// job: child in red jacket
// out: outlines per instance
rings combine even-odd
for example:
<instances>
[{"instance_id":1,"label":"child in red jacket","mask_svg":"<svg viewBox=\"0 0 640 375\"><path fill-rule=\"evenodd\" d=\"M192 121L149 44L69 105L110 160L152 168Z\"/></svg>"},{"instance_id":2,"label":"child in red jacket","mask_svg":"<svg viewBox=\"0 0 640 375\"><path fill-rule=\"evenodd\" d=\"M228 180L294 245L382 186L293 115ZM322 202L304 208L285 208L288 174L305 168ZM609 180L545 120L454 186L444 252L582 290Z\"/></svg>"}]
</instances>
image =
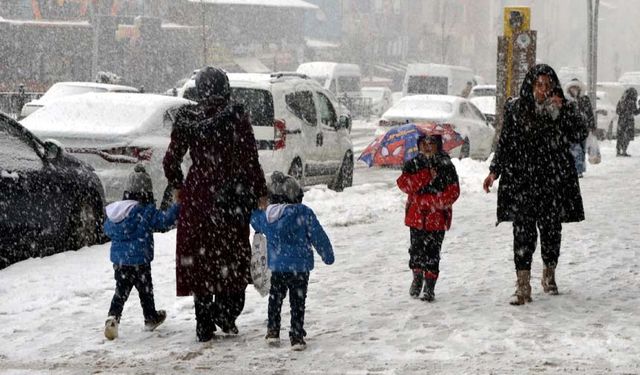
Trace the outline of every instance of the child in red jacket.
<instances>
[{"instance_id":1,"label":"child in red jacket","mask_svg":"<svg viewBox=\"0 0 640 375\"><path fill-rule=\"evenodd\" d=\"M415 298L419 297L423 288L422 300L432 302L435 297L434 289L439 273L440 252L445 233L451 226L452 216L452 205L457 199L460 193L457 173L449 155L442 150L442 137L438 135L421 135L418 139L418 155L404 164L402 174L397 181L398 187L404 192L408 194L405 216L405 225L410 226L410 246L409 251L410 257L409 266L413 273L413 281L410 288L410 295Z\"/></svg>"}]
</instances>

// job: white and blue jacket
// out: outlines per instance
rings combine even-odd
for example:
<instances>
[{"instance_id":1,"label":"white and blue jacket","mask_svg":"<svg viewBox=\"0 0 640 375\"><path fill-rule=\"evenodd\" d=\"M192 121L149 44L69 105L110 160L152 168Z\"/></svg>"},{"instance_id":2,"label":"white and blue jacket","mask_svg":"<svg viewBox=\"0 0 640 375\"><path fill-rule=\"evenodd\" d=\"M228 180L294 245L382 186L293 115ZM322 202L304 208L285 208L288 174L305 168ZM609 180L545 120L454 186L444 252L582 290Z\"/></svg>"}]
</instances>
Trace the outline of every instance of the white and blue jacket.
<instances>
[{"instance_id":1,"label":"white and blue jacket","mask_svg":"<svg viewBox=\"0 0 640 375\"><path fill-rule=\"evenodd\" d=\"M269 269L274 272L310 272L314 267L314 258L312 246L314 247L322 259L324 263L329 265L334 262L334 255L331 243L313 211L308 207L302 204L274 204L267 207L266 211L254 210L251 219L251 224L255 231L265 234L267 241L267 256Z\"/></svg>"},{"instance_id":2,"label":"white and blue jacket","mask_svg":"<svg viewBox=\"0 0 640 375\"><path fill-rule=\"evenodd\" d=\"M179 204L174 204L166 211L159 211L153 203L144 205L134 200L124 200L109 204L105 209L107 217L104 224L104 233L112 240L110 258L113 263L119 265L137 265L148 264L154 259L154 247L153 232L166 230L175 224L179 211Z\"/></svg>"}]
</instances>

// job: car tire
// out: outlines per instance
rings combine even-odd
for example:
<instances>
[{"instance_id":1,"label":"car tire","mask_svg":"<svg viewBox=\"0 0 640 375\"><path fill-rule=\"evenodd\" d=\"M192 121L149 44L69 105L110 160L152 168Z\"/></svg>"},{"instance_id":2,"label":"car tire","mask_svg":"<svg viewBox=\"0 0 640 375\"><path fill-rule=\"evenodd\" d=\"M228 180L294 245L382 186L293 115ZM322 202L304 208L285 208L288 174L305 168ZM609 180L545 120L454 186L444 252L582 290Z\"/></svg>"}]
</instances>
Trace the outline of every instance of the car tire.
<instances>
[{"instance_id":1,"label":"car tire","mask_svg":"<svg viewBox=\"0 0 640 375\"><path fill-rule=\"evenodd\" d=\"M349 151L345 156L336 176L333 183L328 187L337 192L343 192L344 188L351 187L353 182L353 178L354 164L353 156Z\"/></svg>"},{"instance_id":2,"label":"car tire","mask_svg":"<svg viewBox=\"0 0 640 375\"><path fill-rule=\"evenodd\" d=\"M304 171L301 160L300 159L296 157L293 161L287 174L295 178L301 186L304 186Z\"/></svg>"},{"instance_id":3,"label":"car tire","mask_svg":"<svg viewBox=\"0 0 640 375\"><path fill-rule=\"evenodd\" d=\"M467 136L464 139L464 143L462 144L460 153L459 158L460 159L468 158L470 155L470 142Z\"/></svg>"},{"instance_id":4,"label":"car tire","mask_svg":"<svg viewBox=\"0 0 640 375\"><path fill-rule=\"evenodd\" d=\"M95 200L86 198L78 201L72 215L69 231L68 240L66 246L67 250L75 250L98 243L102 236L102 230L101 225L102 219Z\"/></svg>"}]
</instances>

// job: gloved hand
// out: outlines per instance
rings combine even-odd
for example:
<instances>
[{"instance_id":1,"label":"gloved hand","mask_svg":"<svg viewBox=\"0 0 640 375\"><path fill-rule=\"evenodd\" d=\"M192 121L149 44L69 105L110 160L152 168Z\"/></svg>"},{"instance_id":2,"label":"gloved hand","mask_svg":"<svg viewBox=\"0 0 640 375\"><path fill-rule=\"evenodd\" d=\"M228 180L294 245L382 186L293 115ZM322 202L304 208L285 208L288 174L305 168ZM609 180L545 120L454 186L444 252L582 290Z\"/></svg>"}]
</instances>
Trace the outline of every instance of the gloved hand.
<instances>
[{"instance_id":1,"label":"gloved hand","mask_svg":"<svg viewBox=\"0 0 640 375\"><path fill-rule=\"evenodd\" d=\"M424 155L420 153L413 158L405 162L402 169L403 173L407 173L412 174L416 173L420 170L429 167L429 159Z\"/></svg>"}]
</instances>

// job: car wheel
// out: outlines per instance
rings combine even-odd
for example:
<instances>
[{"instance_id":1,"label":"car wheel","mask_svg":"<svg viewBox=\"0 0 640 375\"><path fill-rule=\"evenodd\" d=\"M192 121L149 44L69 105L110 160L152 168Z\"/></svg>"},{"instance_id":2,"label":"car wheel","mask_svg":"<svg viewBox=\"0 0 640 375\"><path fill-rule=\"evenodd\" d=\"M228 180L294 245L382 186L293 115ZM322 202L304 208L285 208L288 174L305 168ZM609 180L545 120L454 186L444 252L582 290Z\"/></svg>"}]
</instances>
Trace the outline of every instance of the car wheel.
<instances>
[{"instance_id":1,"label":"car wheel","mask_svg":"<svg viewBox=\"0 0 640 375\"><path fill-rule=\"evenodd\" d=\"M70 228L70 234L68 237L67 249L72 250L76 250L80 248L98 243L100 238L101 230L101 220L99 212L94 201L89 199L81 199L78 203L73 213Z\"/></svg>"},{"instance_id":2,"label":"car wheel","mask_svg":"<svg viewBox=\"0 0 640 375\"><path fill-rule=\"evenodd\" d=\"M353 182L353 175L354 165L353 156L351 153L347 153L345 156L337 174L334 182L329 188L335 191L340 192L344 190L344 188L351 187Z\"/></svg>"},{"instance_id":3,"label":"car wheel","mask_svg":"<svg viewBox=\"0 0 640 375\"><path fill-rule=\"evenodd\" d=\"M459 159L468 158L470 154L470 142L467 136L464 139L464 143L462 144L460 153L459 158Z\"/></svg>"},{"instance_id":4,"label":"car wheel","mask_svg":"<svg viewBox=\"0 0 640 375\"><path fill-rule=\"evenodd\" d=\"M299 158L295 158L290 167L288 174L296 179L301 186L304 186L304 173L302 163L300 159Z\"/></svg>"}]
</instances>

